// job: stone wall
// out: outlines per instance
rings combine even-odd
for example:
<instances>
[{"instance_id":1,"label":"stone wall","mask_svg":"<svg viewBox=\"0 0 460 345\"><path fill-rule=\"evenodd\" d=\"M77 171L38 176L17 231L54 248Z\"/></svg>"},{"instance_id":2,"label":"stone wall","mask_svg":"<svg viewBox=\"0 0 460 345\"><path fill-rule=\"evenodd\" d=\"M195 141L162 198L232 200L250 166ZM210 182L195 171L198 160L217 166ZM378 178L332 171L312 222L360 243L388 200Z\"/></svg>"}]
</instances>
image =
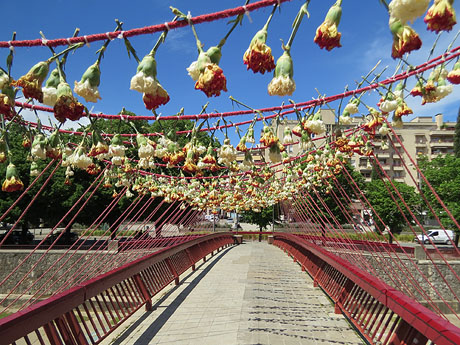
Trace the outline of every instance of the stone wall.
<instances>
[{"instance_id":1,"label":"stone wall","mask_svg":"<svg viewBox=\"0 0 460 345\"><path fill-rule=\"evenodd\" d=\"M13 294L34 294L38 291L44 292L49 288L55 290L66 283L69 278L75 275L80 279L91 273L92 262L96 260L100 263L105 261L105 268L98 273L103 273L116 267L110 263L111 256L107 255L107 251L98 251L96 259L86 251L72 251L68 253L64 250L52 250L45 254L45 250L39 250L26 259L30 252L29 250L2 250L0 253L0 281L4 280L22 261L26 260L17 271L14 272L0 287L0 294L4 294L8 293L15 288ZM35 281L43 275L42 281L34 286ZM49 268L55 263L55 267ZM40 263L36 264L40 259ZM48 293L45 292L45 297Z\"/></svg>"}]
</instances>

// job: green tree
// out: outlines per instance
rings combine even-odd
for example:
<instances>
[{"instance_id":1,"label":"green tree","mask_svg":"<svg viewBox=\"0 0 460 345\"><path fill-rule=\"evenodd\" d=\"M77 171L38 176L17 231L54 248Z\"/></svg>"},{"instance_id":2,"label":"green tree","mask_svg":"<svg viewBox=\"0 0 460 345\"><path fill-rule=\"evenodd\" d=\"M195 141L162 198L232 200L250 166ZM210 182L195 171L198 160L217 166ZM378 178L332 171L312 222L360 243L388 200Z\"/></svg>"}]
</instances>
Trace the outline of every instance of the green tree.
<instances>
[{"instance_id":1,"label":"green tree","mask_svg":"<svg viewBox=\"0 0 460 345\"><path fill-rule=\"evenodd\" d=\"M368 183L366 187L367 197L370 203L385 224L388 225L392 233L400 233L405 225L406 223L404 216L409 220L413 220L409 212L406 208L394 189L392 188L388 182L381 180L375 180ZM400 194L411 210L416 214L420 204L420 199L418 195L415 191L415 188L404 183L397 182L393 181L393 183ZM379 229L384 229L384 225L380 221L378 217L374 217L376 224ZM391 192L391 195L385 186L386 184ZM397 205L391 196L392 194L397 202ZM399 204L402 211L402 214L398 206Z\"/></svg>"},{"instance_id":2,"label":"green tree","mask_svg":"<svg viewBox=\"0 0 460 345\"><path fill-rule=\"evenodd\" d=\"M325 188L319 190L319 194L323 201L334 217L341 225L349 222L342 209L343 206L349 212L351 206L349 200L354 198L356 188L352 182L349 182L349 178L346 172L342 171L334 177L337 179L337 184L331 180L332 190L335 194L333 197L333 193ZM347 164L345 168L360 189L363 190L365 185L363 176L359 172L355 171L351 165ZM320 201L316 201L317 206L321 216L326 218L331 224L335 224L335 223L330 214ZM315 193L310 193L314 199L315 197ZM337 196L339 201L335 201Z\"/></svg>"},{"instance_id":3,"label":"green tree","mask_svg":"<svg viewBox=\"0 0 460 345\"><path fill-rule=\"evenodd\" d=\"M459 107L458 113L457 120L455 128L454 143L454 152L456 157L460 157L460 109Z\"/></svg>"},{"instance_id":4,"label":"green tree","mask_svg":"<svg viewBox=\"0 0 460 345\"><path fill-rule=\"evenodd\" d=\"M418 162L422 172L448 209L456 220L460 219L460 157L456 157L452 155L439 156L430 161L426 157ZM440 219L443 226L447 228L456 228L455 224L442 207L435 196L425 183L422 183L422 190L427 199ZM429 215L433 216L430 211ZM458 229L456 233L460 233Z\"/></svg>"},{"instance_id":5,"label":"green tree","mask_svg":"<svg viewBox=\"0 0 460 345\"><path fill-rule=\"evenodd\" d=\"M262 232L268 225L273 223L273 206L264 208L259 212L250 211L246 211L242 213L242 220L247 223L254 224L259 226L259 231ZM261 241L261 234L259 234L259 241Z\"/></svg>"}]
</instances>

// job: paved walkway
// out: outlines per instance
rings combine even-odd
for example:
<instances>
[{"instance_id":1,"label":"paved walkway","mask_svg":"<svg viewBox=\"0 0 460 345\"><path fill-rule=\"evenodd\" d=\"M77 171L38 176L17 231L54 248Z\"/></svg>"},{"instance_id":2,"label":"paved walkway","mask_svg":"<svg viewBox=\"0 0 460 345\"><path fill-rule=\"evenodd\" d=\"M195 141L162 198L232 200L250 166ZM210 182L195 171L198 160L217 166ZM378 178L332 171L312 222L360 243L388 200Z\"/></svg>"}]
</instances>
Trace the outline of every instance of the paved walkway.
<instances>
[{"instance_id":1,"label":"paved walkway","mask_svg":"<svg viewBox=\"0 0 460 345\"><path fill-rule=\"evenodd\" d=\"M186 275L180 286L174 288L157 301L157 309L151 312L139 311L118 332L101 344L134 344L138 345L151 344L197 344L201 345L266 344L286 345L295 344L347 344L364 344L342 315L334 315L334 308L319 288L314 288L308 275L284 253L279 249L264 242L249 242L238 246L231 247L219 253L197 268L196 272Z\"/></svg>"}]
</instances>

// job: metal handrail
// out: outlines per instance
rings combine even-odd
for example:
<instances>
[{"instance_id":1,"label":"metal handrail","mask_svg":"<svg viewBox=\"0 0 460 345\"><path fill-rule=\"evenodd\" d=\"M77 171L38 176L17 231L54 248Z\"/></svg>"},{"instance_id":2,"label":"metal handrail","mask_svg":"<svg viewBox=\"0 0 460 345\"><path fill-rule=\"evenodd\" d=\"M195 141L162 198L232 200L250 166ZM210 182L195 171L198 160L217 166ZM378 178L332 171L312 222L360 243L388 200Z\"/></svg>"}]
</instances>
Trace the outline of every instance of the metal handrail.
<instances>
[{"instance_id":1,"label":"metal handrail","mask_svg":"<svg viewBox=\"0 0 460 345\"><path fill-rule=\"evenodd\" d=\"M306 240L292 234L274 233L274 244L289 252L314 279L314 283L320 286L334 302L336 307L336 312L341 312L351 321L361 334L370 344L426 344L431 340L431 344L448 345L460 345L460 329L420 304L373 276L359 269L343 259Z\"/></svg>"},{"instance_id":2,"label":"metal handrail","mask_svg":"<svg viewBox=\"0 0 460 345\"><path fill-rule=\"evenodd\" d=\"M6 317L0 320L0 338L3 344L10 344L22 338L28 343L32 337L41 344L45 344L44 337L52 344L97 344L143 305L149 310L151 306L151 298L162 289L173 281L179 284L179 275L189 268L195 269L195 263L201 259L205 260L208 254L234 243L233 233L217 233L203 236L163 249L96 277L56 295Z\"/></svg>"}]
</instances>

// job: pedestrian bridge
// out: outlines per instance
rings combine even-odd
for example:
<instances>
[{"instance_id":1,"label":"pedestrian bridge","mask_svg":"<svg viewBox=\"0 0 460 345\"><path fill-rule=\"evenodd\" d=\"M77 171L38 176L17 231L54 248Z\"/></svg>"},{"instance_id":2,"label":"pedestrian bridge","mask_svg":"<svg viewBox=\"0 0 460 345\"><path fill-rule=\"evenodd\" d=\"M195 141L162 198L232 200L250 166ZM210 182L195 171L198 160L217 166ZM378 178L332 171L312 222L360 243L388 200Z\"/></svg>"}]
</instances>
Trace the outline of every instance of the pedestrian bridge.
<instances>
[{"instance_id":1,"label":"pedestrian bridge","mask_svg":"<svg viewBox=\"0 0 460 345\"><path fill-rule=\"evenodd\" d=\"M270 241L273 245L262 242L239 242L239 238L230 233L217 233L191 239L160 250L90 280L0 320L0 338L4 344L328 344L460 344L460 328L373 276L343 259L347 248L339 255L327 251L313 241L292 234L274 233Z\"/></svg>"}]
</instances>

